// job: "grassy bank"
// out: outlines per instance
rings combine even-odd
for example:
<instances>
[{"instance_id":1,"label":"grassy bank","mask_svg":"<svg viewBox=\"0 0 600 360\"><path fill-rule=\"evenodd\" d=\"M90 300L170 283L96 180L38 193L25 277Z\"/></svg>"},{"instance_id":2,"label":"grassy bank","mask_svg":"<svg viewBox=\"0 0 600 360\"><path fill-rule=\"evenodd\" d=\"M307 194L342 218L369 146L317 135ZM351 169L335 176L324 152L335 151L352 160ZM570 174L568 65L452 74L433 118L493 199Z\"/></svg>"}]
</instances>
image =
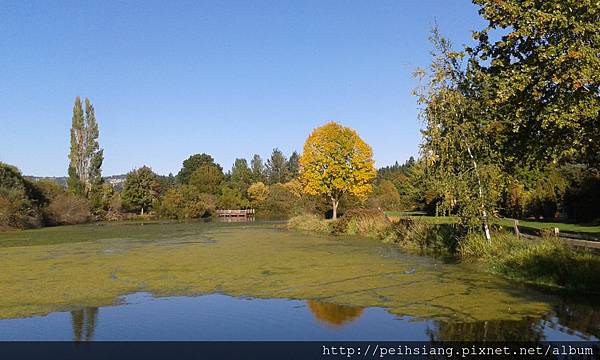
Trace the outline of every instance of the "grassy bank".
<instances>
[{"instance_id":1,"label":"grassy bank","mask_svg":"<svg viewBox=\"0 0 600 360\"><path fill-rule=\"evenodd\" d=\"M458 251L458 255L465 261L472 260L480 261L486 264L490 270L512 279L541 286L585 293L598 293L600 281L600 256L595 255L588 251L573 249L560 239L549 237L542 238L537 241L518 239L511 233L500 232L493 234L492 241L487 241L484 237L478 234L470 234L461 239Z\"/></svg>"},{"instance_id":2,"label":"grassy bank","mask_svg":"<svg viewBox=\"0 0 600 360\"><path fill-rule=\"evenodd\" d=\"M598 235L600 238L600 225L587 225L567 223L527 220L519 220L519 227L540 230L550 230L557 227L561 232L565 232L587 234ZM458 222L458 218L453 216L427 216L425 213L416 211L390 211L385 214L393 221L398 221L406 218L413 219L417 218L424 222L435 224L454 224ZM494 221L495 224L503 227L512 228L514 223L513 219L502 218Z\"/></svg>"},{"instance_id":3,"label":"grassy bank","mask_svg":"<svg viewBox=\"0 0 600 360\"><path fill-rule=\"evenodd\" d=\"M395 244L406 251L423 255L451 258L465 262L475 262L481 264L489 271L517 281L550 288L582 293L598 293L600 281L600 257L589 252L571 248L559 239L544 236L538 240L517 239L513 234L501 229L493 233L492 241L488 242L479 233L471 233L460 227L453 218L435 218L419 216L401 218L396 221L390 221L383 213L372 210L356 210L335 221L329 221L310 216L297 217L289 221L288 228L332 234L347 234L360 235Z\"/></svg>"}]
</instances>

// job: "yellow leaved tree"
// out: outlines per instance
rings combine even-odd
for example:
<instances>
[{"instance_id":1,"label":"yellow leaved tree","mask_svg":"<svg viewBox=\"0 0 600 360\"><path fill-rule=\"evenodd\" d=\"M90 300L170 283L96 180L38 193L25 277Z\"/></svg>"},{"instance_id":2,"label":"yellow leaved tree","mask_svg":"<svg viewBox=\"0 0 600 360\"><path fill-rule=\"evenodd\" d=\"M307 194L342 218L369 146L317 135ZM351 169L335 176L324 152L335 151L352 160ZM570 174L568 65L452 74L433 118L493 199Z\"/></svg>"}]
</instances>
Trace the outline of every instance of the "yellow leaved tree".
<instances>
[{"instance_id":1,"label":"yellow leaved tree","mask_svg":"<svg viewBox=\"0 0 600 360\"><path fill-rule=\"evenodd\" d=\"M333 218L337 218L337 209L341 195L350 194L364 199L373 189L372 182L376 175L371 147L362 140L355 130L341 125L335 122L331 122L313 130L304 145L303 153L300 159L300 176L303 186L304 192L311 195L325 195L331 199L333 208Z\"/></svg>"}]
</instances>

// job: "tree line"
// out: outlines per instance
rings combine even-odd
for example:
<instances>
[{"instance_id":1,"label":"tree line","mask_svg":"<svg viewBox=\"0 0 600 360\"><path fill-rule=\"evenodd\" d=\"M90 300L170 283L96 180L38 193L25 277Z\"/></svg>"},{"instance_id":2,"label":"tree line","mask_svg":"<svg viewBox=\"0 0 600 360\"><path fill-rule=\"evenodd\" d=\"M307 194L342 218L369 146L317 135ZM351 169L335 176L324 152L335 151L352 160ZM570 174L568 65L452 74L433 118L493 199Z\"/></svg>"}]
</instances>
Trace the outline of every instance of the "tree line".
<instances>
[{"instance_id":1,"label":"tree line","mask_svg":"<svg viewBox=\"0 0 600 360\"><path fill-rule=\"evenodd\" d=\"M217 209L238 209L255 208L261 216L273 218L287 218L293 214L310 212L337 217L337 210L364 205L373 189L373 180L376 174L371 149L354 130L332 122L314 130L307 140L302 155L295 151L288 157L276 147L265 161L259 154L254 154L249 162L244 158L237 158L228 172L207 153L195 154L184 160L177 175L158 175L146 164L134 169L126 175L122 190L116 189L102 177L103 151L98 142L99 128L91 100L76 97L71 121L68 178L66 188L50 180L34 181L25 177L13 166L0 163L0 226L4 228L21 228L80 223L90 221L115 220L149 216L185 220L212 216Z\"/></svg>"},{"instance_id":2,"label":"tree line","mask_svg":"<svg viewBox=\"0 0 600 360\"><path fill-rule=\"evenodd\" d=\"M474 231L481 230L489 240L492 219L500 216L520 218L527 217L594 223L600 219L600 102L600 13L592 0L508 0L504 1L474 0L487 26L473 33L474 44L457 50L434 26L430 38L433 49L431 65L414 73L419 83L415 91L423 125L420 157L375 171L370 147L362 141L355 131L336 123L330 123L314 130L308 137L302 153L294 152L288 157L276 148L265 162L258 154L249 159L236 159L231 170L226 171L207 153L193 155L186 159L177 175L160 176L144 165L128 173L122 192L116 191L100 176L104 153L97 142L99 131L93 106L89 100L76 99L73 109L68 189L44 182L33 183L22 177L17 169L3 164L0 168L0 226L32 226L37 223L69 223L85 218L118 219L128 213L147 214L182 219L210 216L217 208L255 208L270 216L285 217L295 213L308 212L334 217L352 207L369 207L384 210L421 210L430 214L458 216L463 227Z\"/></svg>"}]
</instances>

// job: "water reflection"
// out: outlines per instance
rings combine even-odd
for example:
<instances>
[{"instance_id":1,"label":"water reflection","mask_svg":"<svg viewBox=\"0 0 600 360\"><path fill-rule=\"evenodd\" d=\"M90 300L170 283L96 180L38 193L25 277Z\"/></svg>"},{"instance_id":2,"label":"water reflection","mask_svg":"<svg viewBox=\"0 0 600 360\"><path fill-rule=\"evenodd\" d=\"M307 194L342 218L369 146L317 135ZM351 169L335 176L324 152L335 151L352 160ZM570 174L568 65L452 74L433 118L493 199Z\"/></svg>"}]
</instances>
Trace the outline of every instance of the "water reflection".
<instances>
[{"instance_id":1,"label":"water reflection","mask_svg":"<svg viewBox=\"0 0 600 360\"><path fill-rule=\"evenodd\" d=\"M255 222L256 220L254 216L243 217L242 216L238 217L219 217L211 220L218 223L244 223Z\"/></svg>"},{"instance_id":2,"label":"water reflection","mask_svg":"<svg viewBox=\"0 0 600 360\"><path fill-rule=\"evenodd\" d=\"M568 298L563 298L561 302L556 303L553 307L553 311L540 318L535 317L512 321L492 321L470 322L435 322L433 326L427 329L427 334L431 341L451 341L456 340L475 341L544 341L547 337L547 330L551 329L563 334L576 337L583 340L590 340L600 338L600 312L592 299L588 302L578 302Z\"/></svg>"},{"instance_id":3,"label":"water reflection","mask_svg":"<svg viewBox=\"0 0 600 360\"><path fill-rule=\"evenodd\" d=\"M71 320L73 332L73 340L77 342L88 341L92 340L97 323L98 311L98 307L88 307L82 309L71 311Z\"/></svg>"},{"instance_id":4,"label":"water reflection","mask_svg":"<svg viewBox=\"0 0 600 360\"><path fill-rule=\"evenodd\" d=\"M526 319L511 321L492 321L470 322L460 322L456 323L450 322L437 322L431 327L426 330L426 332L432 342L441 341L530 341L535 342L545 340L543 324L539 319Z\"/></svg>"},{"instance_id":5,"label":"water reflection","mask_svg":"<svg viewBox=\"0 0 600 360\"><path fill-rule=\"evenodd\" d=\"M0 320L0 340L72 340L76 342L107 340L293 340L301 339L320 340L424 340L433 342L448 341L522 341L537 342L547 340L597 340L600 334L600 313L593 299L585 303L577 303L572 299L564 299L545 315L516 318L512 320L466 321L416 318L391 312L382 308L365 308L311 300L255 299L240 298L217 294L194 297L173 297L156 299L148 293L137 293L126 297L124 305L103 307L101 312L97 307L83 308L69 312L53 313L48 316Z\"/></svg>"},{"instance_id":6,"label":"water reflection","mask_svg":"<svg viewBox=\"0 0 600 360\"><path fill-rule=\"evenodd\" d=\"M582 334L584 338L589 338L590 335L600 339L600 309L598 309L598 298L591 297L584 301L580 299L575 299L563 298L559 303L554 306L554 314L548 320L548 326L553 329L571 335L577 332Z\"/></svg>"},{"instance_id":7,"label":"water reflection","mask_svg":"<svg viewBox=\"0 0 600 360\"><path fill-rule=\"evenodd\" d=\"M356 307L323 302L312 300L308 300L307 303L311 312L312 312L316 319L328 324L336 326L340 326L359 318L363 313L363 307Z\"/></svg>"}]
</instances>

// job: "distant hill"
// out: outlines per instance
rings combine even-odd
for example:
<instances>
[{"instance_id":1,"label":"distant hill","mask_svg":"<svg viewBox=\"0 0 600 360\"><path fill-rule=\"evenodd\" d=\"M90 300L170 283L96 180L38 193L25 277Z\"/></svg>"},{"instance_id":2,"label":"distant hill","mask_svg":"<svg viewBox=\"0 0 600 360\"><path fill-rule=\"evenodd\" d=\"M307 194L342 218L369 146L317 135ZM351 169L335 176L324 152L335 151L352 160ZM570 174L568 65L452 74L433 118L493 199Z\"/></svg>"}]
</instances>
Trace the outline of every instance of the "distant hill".
<instances>
[{"instance_id":1,"label":"distant hill","mask_svg":"<svg viewBox=\"0 0 600 360\"><path fill-rule=\"evenodd\" d=\"M123 174L119 175L115 175L102 178L107 182L111 184L115 190L120 191L123 189L124 182L127 175L126 174Z\"/></svg>"},{"instance_id":2,"label":"distant hill","mask_svg":"<svg viewBox=\"0 0 600 360\"><path fill-rule=\"evenodd\" d=\"M41 180L49 181L53 181L64 187L68 186L67 185L67 181L68 177L45 177L29 176L25 176L25 178L26 178L33 181L43 181Z\"/></svg>"},{"instance_id":3,"label":"distant hill","mask_svg":"<svg viewBox=\"0 0 600 360\"><path fill-rule=\"evenodd\" d=\"M104 181L111 184L115 190L121 191L126 177L125 173L120 175L115 175L103 177ZM25 176L29 179L36 181L44 180L53 181L66 188L67 184L68 177L45 177L29 176Z\"/></svg>"}]
</instances>

